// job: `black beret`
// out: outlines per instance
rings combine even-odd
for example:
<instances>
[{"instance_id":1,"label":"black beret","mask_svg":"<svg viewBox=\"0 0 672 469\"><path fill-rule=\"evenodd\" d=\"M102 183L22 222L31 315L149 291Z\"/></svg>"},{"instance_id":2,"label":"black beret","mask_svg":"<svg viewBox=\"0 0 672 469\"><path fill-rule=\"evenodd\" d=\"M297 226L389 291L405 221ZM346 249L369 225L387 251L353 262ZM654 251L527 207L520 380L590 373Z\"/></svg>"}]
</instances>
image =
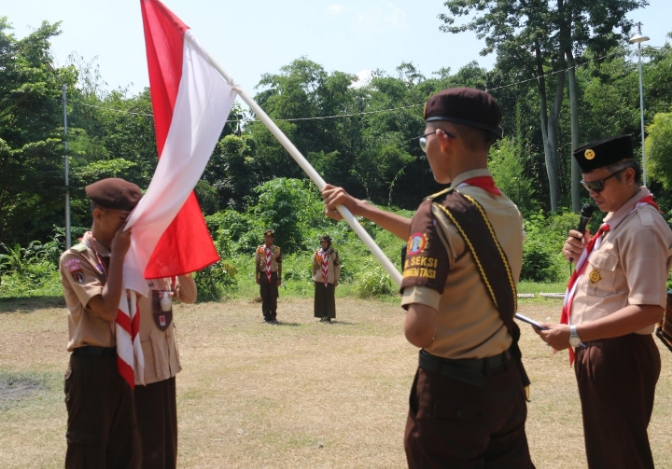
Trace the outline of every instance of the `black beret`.
<instances>
[{"instance_id":1,"label":"black beret","mask_svg":"<svg viewBox=\"0 0 672 469\"><path fill-rule=\"evenodd\" d=\"M86 186L85 190L90 199L100 206L109 209L117 209L127 211L133 210L142 197L141 189L137 185L120 178L107 178Z\"/></svg>"},{"instance_id":2,"label":"black beret","mask_svg":"<svg viewBox=\"0 0 672 469\"><path fill-rule=\"evenodd\" d=\"M617 137L611 137L594 141L580 147L574 150L573 154L583 174L588 173L596 169L613 164L624 159L629 159L634 158L632 135L625 135Z\"/></svg>"},{"instance_id":3,"label":"black beret","mask_svg":"<svg viewBox=\"0 0 672 469\"><path fill-rule=\"evenodd\" d=\"M320 237L320 242L325 241L331 242L332 240L332 238L327 234L325 234Z\"/></svg>"},{"instance_id":4,"label":"black beret","mask_svg":"<svg viewBox=\"0 0 672 469\"><path fill-rule=\"evenodd\" d=\"M447 121L485 130L501 138L500 125L502 118L501 109L492 96L486 92L470 88L450 88L433 95L425 105L423 118L428 122L439 121Z\"/></svg>"},{"instance_id":5,"label":"black beret","mask_svg":"<svg viewBox=\"0 0 672 469\"><path fill-rule=\"evenodd\" d=\"M264 232L264 236L274 236L275 231L272 229L266 229Z\"/></svg>"}]
</instances>

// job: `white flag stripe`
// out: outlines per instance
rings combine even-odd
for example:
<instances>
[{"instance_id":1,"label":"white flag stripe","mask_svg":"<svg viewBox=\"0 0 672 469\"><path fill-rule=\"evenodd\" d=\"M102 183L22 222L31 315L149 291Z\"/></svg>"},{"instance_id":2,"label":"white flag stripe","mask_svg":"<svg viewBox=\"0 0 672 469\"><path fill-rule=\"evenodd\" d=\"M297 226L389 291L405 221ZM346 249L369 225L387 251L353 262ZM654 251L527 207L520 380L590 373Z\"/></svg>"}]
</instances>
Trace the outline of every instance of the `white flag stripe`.
<instances>
[{"instance_id":1,"label":"white flag stripe","mask_svg":"<svg viewBox=\"0 0 672 469\"><path fill-rule=\"evenodd\" d=\"M153 251L164 231L170 224L185 202L201 176L223 129L236 94L232 88L211 65L192 33L189 29L184 36L183 70L171 124L160 160L147 192L129 218L127 225L133 231L131 245L124 264L124 286L147 296L148 290L143 274Z\"/></svg>"}]
</instances>

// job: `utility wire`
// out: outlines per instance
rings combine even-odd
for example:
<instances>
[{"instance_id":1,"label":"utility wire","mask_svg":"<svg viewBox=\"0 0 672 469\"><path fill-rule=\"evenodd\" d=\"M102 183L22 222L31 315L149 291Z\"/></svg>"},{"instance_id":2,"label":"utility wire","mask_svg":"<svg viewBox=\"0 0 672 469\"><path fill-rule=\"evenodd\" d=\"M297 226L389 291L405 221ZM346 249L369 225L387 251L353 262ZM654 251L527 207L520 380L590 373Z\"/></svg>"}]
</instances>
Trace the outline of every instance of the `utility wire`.
<instances>
[{"instance_id":1,"label":"utility wire","mask_svg":"<svg viewBox=\"0 0 672 469\"><path fill-rule=\"evenodd\" d=\"M276 121L284 121L291 122L308 121L323 120L354 117L391 112L425 105L424 104L414 104L398 107L372 111L324 116L297 118L281 118L273 119ZM621 51L617 51L612 53L560 70L547 73L506 85L499 86L494 88L486 88L487 93L493 91L516 86L551 76L584 66L590 63L595 63L621 53ZM132 112L128 110L120 110L91 104L85 103L79 103L83 106L102 109L107 111L147 117L153 117L153 114L148 114ZM244 119L227 120L226 123L251 122L258 122L248 118L242 118Z\"/></svg>"}]
</instances>

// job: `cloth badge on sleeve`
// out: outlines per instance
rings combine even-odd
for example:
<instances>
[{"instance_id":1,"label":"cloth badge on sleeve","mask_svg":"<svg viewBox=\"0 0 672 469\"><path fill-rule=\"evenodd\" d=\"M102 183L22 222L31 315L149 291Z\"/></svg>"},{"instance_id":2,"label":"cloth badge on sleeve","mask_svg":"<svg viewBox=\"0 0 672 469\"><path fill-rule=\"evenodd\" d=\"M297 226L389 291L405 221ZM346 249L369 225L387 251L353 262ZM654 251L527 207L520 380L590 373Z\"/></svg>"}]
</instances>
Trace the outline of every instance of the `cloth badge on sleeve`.
<instances>
[{"instance_id":1,"label":"cloth badge on sleeve","mask_svg":"<svg viewBox=\"0 0 672 469\"><path fill-rule=\"evenodd\" d=\"M419 253L423 251L427 247L427 236L423 233L414 233L409 239L407 247L407 251L408 255L414 255Z\"/></svg>"},{"instance_id":2,"label":"cloth badge on sleeve","mask_svg":"<svg viewBox=\"0 0 672 469\"><path fill-rule=\"evenodd\" d=\"M68 270L70 272L71 276L77 283L82 284L84 281L84 274L82 268L81 263L79 259L73 259L66 261L65 266Z\"/></svg>"}]
</instances>

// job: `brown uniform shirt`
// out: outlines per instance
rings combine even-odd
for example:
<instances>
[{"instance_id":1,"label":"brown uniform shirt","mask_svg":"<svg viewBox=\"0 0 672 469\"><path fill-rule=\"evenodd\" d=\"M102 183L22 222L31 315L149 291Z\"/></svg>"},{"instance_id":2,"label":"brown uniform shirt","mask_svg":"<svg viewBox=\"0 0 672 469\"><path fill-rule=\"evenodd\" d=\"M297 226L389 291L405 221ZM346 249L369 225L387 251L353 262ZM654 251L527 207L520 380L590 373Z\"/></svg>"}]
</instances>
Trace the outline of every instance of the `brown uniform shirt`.
<instances>
[{"instance_id":1,"label":"brown uniform shirt","mask_svg":"<svg viewBox=\"0 0 672 469\"><path fill-rule=\"evenodd\" d=\"M610 231L606 233L599 248L591 253L584 273L579 277L571 313L571 323L576 325L596 320L609 315L629 305L658 305L665 309L667 301L666 283L672 262L672 233L666 221L654 207L648 204L633 210L638 201L649 194L648 188L642 187L640 191L615 212L610 212L604 219L610 226ZM654 331L655 323L638 331L639 334L650 334Z\"/></svg>"},{"instance_id":2,"label":"brown uniform shirt","mask_svg":"<svg viewBox=\"0 0 672 469\"><path fill-rule=\"evenodd\" d=\"M254 257L256 265L257 278L261 272L265 274L266 270L266 246L267 245L263 244L256 249ZM282 263L282 257L280 248L278 246L272 245L270 249L272 253L271 256L271 272L277 272L278 268L278 263Z\"/></svg>"},{"instance_id":3,"label":"brown uniform shirt","mask_svg":"<svg viewBox=\"0 0 672 469\"><path fill-rule=\"evenodd\" d=\"M340 279L340 269L341 269L339 257L337 252L330 248L328 250L328 273L327 277L328 283L332 284L336 281ZM312 272L312 279L316 282L323 282L322 271L322 249L317 249L314 254Z\"/></svg>"},{"instance_id":4,"label":"brown uniform shirt","mask_svg":"<svg viewBox=\"0 0 672 469\"><path fill-rule=\"evenodd\" d=\"M472 256L461 235L439 207L428 199L421 205L413 218L409 249L425 250L412 258L407 255L404 273L407 278L411 268L415 270L411 273L435 277L424 281L415 276L414 285L409 285L405 278L402 302L403 306L415 303L430 306L438 311L436 330L434 340L425 350L434 355L451 359L482 358L496 355L508 349L513 341L480 277ZM522 265L523 235L522 217L516 206L505 196L496 196L476 186L465 185L456 190L473 198L482 205L509 262L514 281L517 285ZM486 168L462 173L451 184L456 188L464 181L471 178L492 175ZM425 224L427 232L417 232L417 223L423 216L431 218L431 223ZM494 281L508 281L505 279L494 279ZM422 266L416 268L412 263Z\"/></svg>"},{"instance_id":5,"label":"brown uniform shirt","mask_svg":"<svg viewBox=\"0 0 672 469\"><path fill-rule=\"evenodd\" d=\"M151 297L153 290L174 291L174 298L184 303L194 303L197 295L195 281L190 277L183 276L178 278L173 287L170 279L148 280L149 292L149 297L138 296L138 302L140 313L140 328L139 332L145 363L145 380L147 384L165 380L175 376L181 370L181 366L176 343L174 317L164 332L161 330L155 321Z\"/></svg>"},{"instance_id":6,"label":"brown uniform shirt","mask_svg":"<svg viewBox=\"0 0 672 469\"><path fill-rule=\"evenodd\" d=\"M71 351L78 347L87 346L111 347L116 346L116 340L113 332L114 324L95 315L87 307L90 300L97 295L102 295L103 288L106 281L104 271L93 249L94 243L101 258L109 258L110 254L108 250L94 239L88 231L81 242L62 254L60 260L60 272L68 314L69 341L66 350Z\"/></svg>"}]
</instances>

